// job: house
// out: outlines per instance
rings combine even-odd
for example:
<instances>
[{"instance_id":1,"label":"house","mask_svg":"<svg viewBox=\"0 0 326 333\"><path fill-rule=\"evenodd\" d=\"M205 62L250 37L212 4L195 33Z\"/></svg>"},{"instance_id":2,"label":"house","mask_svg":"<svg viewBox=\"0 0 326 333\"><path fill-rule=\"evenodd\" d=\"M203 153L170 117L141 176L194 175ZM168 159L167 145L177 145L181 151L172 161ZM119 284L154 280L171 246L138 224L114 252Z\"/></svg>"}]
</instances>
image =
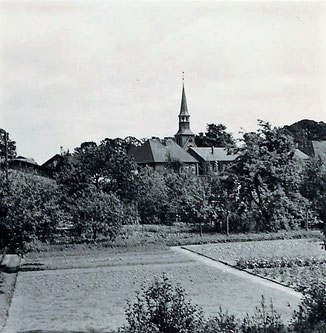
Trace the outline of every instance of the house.
<instances>
[{"instance_id":1,"label":"house","mask_svg":"<svg viewBox=\"0 0 326 333\"><path fill-rule=\"evenodd\" d=\"M223 171L225 166L226 165L234 161L238 156L238 154L233 154L229 153L225 147L192 147L188 149L188 153L190 154L199 161L199 174L202 175L206 173L210 170L217 172ZM310 157L299 149L295 149L295 157L300 160L305 161L309 159Z\"/></svg>"},{"instance_id":2,"label":"house","mask_svg":"<svg viewBox=\"0 0 326 333\"><path fill-rule=\"evenodd\" d=\"M59 154L56 154L48 160L42 164L42 166L48 168L52 170L56 170L58 165L62 162L63 158L63 156Z\"/></svg>"},{"instance_id":3,"label":"house","mask_svg":"<svg viewBox=\"0 0 326 333\"><path fill-rule=\"evenodd\" d=\"M164 170L173 163L180 163L180 166L184 169L189 170L195 174L198 174L198 161L180 146L171 138L165 138L163 141L158 138L153 138L146 141L142 146L138 147L134 147L129 150L128 154L133 157L136 163L140 166L150 166L157 170Z\"/></svg>"},{"instance_id":4,"label":"house","mask_svg":"<svg viewBox=\"0 0 326 333\"><path fill-rule=\"evenodd\" d=\"M238 154L228 154L226 147L190 147L187 152L194 157L199 163L199 174L202 175L206 173L210 170L218 172L222 171L225 165L233 161L237 158Z\"/></svg>"},{"instance_id":5,"label":"house","mask_svg":"<svg viewBox=\"0 0 326 333\"><path fill-rule=\"evenodd\" d=\"M31 158L27 158L22 156L18 156L18 157L13 159L8 162L8 165L9 169L14 170L20 171L25 173L37 175L45 177L50 178L54 175L53 174L52 170L46 167L38 165L35 161L35 160Z\"/></svg>"},{"instance_id":6,"label":"house","mask_svg":"<svg viewBox=\"0 0 326 333\"><path fill-rule=\"evenodd\" d=\"M68 155L56 154L48 160L42 164L42 166L53 171L51 172L54 173L60 170L60 168L64 165L64 161L66 161L69 163L74 163L78 161L77 158L71 155Z\"/></svg>"},{"instance_id":7,"label":"house","mask_svg":"<svg viewBox=\"0 0 326 333\"><path fill-rule=\"evenodd\" d=\"M314 157L317 157L322 159L326 161L326 141L324 140L320 141L312 141L313 153Z\"/></svg>"}]
</instances>

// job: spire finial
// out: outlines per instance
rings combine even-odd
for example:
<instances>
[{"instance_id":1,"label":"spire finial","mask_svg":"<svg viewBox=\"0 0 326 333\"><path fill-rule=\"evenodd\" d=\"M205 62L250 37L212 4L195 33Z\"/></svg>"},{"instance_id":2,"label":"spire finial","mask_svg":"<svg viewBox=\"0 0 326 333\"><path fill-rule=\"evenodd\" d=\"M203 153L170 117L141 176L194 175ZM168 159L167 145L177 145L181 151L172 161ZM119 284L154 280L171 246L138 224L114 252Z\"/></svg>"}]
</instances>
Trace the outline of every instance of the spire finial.
<instances>
[{"instance_id":1,"label":"spire finial","mask_svg":"<svg viewBox=\"0 0 326 333\"><path fill-rule=\"evenodd\" d=\"M184 84L184 71L182 71L182 81Z\"/></svg>"}]
</instances>

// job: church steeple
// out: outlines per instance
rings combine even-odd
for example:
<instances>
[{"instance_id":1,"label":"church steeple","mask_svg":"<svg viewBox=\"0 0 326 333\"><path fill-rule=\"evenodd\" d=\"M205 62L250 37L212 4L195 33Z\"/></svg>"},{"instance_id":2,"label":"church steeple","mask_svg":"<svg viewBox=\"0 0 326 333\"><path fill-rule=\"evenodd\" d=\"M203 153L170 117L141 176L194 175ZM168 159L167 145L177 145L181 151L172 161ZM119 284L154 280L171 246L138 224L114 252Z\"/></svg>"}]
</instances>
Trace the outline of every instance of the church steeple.
<instances>
[{"instance_id":1,"label":"church steeple","mask_svg":"<svg viewBox=\"0 0 326 333\"><path fill-rule=\"evenodd\" d=\"M179 116L189 116L187 105L186 96L185 91L184 84L183 82L182 94L181 105L180 112Z\"/></svg>"},{"instance_id":2,"label":"church steeple","mask_svg":"<svg viewBox=\"0 0 326 333\"><path fill-rule=\"evenodd\" d=\"M190 113L189 115L187 104L184 83L184 77L183 75L183 79L182 94L180 112L178 118L179 116L179 129L177 133L175 135L176 142L182 147L186 149L191 146L195 146L194 134L190 129Z\"/></svg>"}]
</instances>

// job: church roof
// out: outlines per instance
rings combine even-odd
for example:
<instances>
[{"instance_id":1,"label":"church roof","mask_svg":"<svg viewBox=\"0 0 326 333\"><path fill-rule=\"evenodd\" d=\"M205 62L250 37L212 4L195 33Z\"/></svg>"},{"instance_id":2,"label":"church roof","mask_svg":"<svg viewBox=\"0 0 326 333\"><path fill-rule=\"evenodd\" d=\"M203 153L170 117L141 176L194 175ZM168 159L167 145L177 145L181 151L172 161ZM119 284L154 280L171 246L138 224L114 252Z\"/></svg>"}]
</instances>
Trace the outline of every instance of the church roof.
<instances>
[{"instance_id":1,"label":"church roof","mask_svg":"<svg viewBox=\"0 0 326 333\"><path fill-rule=\"evenodd\" d=\"M239 155L233 154L229 154L227 153L227 149L223 147L192 147L187 150L191 153L192 153L207 162L212 162L216 161L219 162L229 162L234 161L237 157Z\"/></svg>"},{"instance_id":2,"label":"church roof","mask_svg":"<svg viewBox=\"0 0 326 333\"><path fill-rule=\"evenodd\" d=\"M36 161L32 158L27 158L23 156L19 156L14 159L16 161L20 161L30 164L37 165Z\"/></svg>"},{"instance_id":3,"label":"church roof","mask_svg":"<svg viewBox=\"0 0 326 333\"><path fill-rule=\"evenodd\" d=\"M174 159L179 161L183 163L198 163L198 161L177 144L174 140L169 138L170 139L165 139L163 143L158 139L150 139L146 141L143 145L139 147L135 147L130 149L129 154L134 158L136 163L140 164L167 163L170 159Z\"/></svg>"},{"instance_id":4,"label":"church roof","mask_svg":"<svg viewBox=\"0 0 326 333\"><path fill-rule=\"evenodd\" d=\"M183 84L182 95L181 103L180 112L179 116L189 116L189 112L188 111L186 97L184 85Z\"/></svg>"},{"instance_id":5,"label":"church roof","mask_svg":"<svg viewBox=\"0 0 326 333\"><path fill-rule=\"evenodd\" d=\"M326 141L324 140L322 141L312 141L312 143L314 154L315 157L319 157L325 159L326 157Z\"/></svg>"},{"instance_id":6,"label":"church roof","mask_svg":"<svg viewBox=\"0 0 326 333\"><path fill-rule=\"evenodd\" d=\"M189 135L194 136L195 134L189 129L191 128L185 128L181 127L175 135L175 136L180 135Z\"/></svg>"},{"instance_id":7,"label":"church roof","mask_svg":"<svg viewBox=\"0 0 326 333\"><path fill-rule=\"evenodd\" d=\"M295 157L301 160L308 160L310 157L299 149L295 149Z\"/></svg>"}]
</instances>

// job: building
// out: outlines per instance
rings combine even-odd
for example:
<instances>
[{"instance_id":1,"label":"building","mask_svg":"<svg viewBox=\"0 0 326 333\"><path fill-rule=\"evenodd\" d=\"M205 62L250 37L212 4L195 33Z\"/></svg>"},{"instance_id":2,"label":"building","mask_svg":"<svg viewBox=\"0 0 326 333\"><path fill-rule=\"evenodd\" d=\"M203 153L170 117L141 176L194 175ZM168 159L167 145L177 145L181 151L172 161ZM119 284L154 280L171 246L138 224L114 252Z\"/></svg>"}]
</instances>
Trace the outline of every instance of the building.
<instances>
[{"instance_id":1,"label":"building","mask_svg":"<svg viewBox=\"0 0 326 333\"><path fill-rule=\"evenodd\" d=\"M9 169L18 171L26 173L40 176L50 178L53 176L53 172L49 168L39 165L31 158L26 158L22 156L18 156L18 157L13 159L9 161L8 165Z\"/></svg>"},{"instance_id":2,"label":"building","mask_svg":"<svg viewBox=\"0 0 326 333\"><path fill-rule=\"evenodd\" d=\"M302 161L306 161L310 159L309 155L305 154L304 152L297 148L296 148L294 152L295 159L296 157L297 159Z\"/></svg>"},{"instance_id":3,"label":"building","mask_svg":"<svg viewBox=\"0 0 326 333\"><path fill-rule=\"evenodd\" d=\"M226 165L235 161L238 155L229 153L225 147L197 147L195 141L195 135L190 128L190 116L187 104L184 84L183 83L180 112L178 116L179 120L179 129L174 138L165 138L163 141L158 138L154 138L147 140L144 144L139 147L130 148L129 155L133 157L136 163L140 166L150 166L157 170L163 170L172 165L179 163L185 169L189 169L197 175L205 175L208 171L221 172ZM310 158L297 148L294 155L300 160L306 160Z\"/></svg>"},{"instance_id":4,"label":"building","mask_svg":"<svg viewBox=\"0 0 326 333\"><path fill-rule=\"evenodd\" d=\"M165 138L163 141L158 138L154 138L147 140L144 144L139 147L134 147L129 150L128 154L133 157L136 163L140 166L148 166L152 167L157 170L165 170L168 166L178 165L185 170L189 170L193 173L197 175L198 173L198 161L180 146L171 138Z\"/></svg>"},{"instance_id":5,"label":"building","mask_svg":"<svg viewBox=\"0 0 326 333\"><path fill-rule=\"evenodd\" d=\"M183 85L182 90L182 94L180 112L178 118L179 116L179 129L177 133L175 135L175 140L177 144L186 150L190 147L194 147L196 146L195 141L195 134L191 131L190 126L190 113L189 115L187 104L185 91L184 84Z\"/></svg>"},{"instance_id":6,"label":"building","mask_svg":"<svg viewBox=\"0 0 326 333\"><path fill-rule=\"evenodd\" d=\"M326 141L324 140L320 141L312 141L313 155L313 156L321 159L326 161Z\"/></svg>"},{"instance_id":7,"label":"building","mask_svg":"<svg viewBox=\"0 0 326 333\"><path fill-rule=\"evenodd\" d=\"M57 171L58 173L65 164L66 163L71 163L69 164L77 163L77 158L73 156L68 154L66 155L59 154L55 154L55 155L42 164L42 168L43 167L49 170L53 173L53 176Z\"/></svg>"},{"instance_id":8,"label":"building","mask_svg":"<svg viewBox=\"0 0 326 333\"><path fill-rule=\"evenodd\" d=\"M201 175L206 174L209 170L217 172L221 172L224 168L225 165L235 160L238 155L234 154L228 154L226 147L190 147L187 152L194 157L199 163L199 174Z\"/></svg>"}]
</instances>

